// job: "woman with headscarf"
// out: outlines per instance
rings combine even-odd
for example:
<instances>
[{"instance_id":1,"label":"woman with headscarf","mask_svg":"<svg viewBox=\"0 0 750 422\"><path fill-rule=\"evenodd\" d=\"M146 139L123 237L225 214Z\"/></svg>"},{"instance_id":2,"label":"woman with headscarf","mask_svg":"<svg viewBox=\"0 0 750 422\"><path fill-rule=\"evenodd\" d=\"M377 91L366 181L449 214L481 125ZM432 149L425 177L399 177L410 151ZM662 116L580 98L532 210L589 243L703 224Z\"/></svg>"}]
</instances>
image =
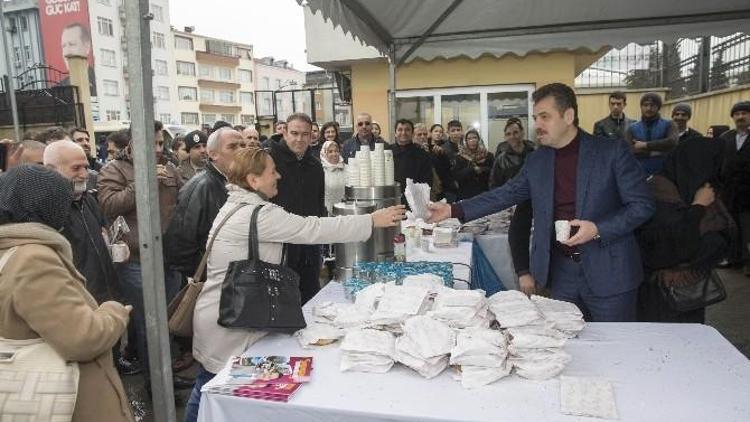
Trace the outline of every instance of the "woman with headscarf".
<instances>
[{"instance_id":1,"label":"woman with headscarf","mask_svg":"<svg viewBox=\"0 0 750 422\"><path fill-rule=\"evenodd\" d=\"M640 321L704 323L705 308L689 312L679 312L670 308L661 291L660 284L667 286L699 282L702 278L709 277L712 270L727 254L736 237L736 227L716 192L720 187L718 176L721 162L721 145L704 138L690 138L679 145L667 158L662 170L648 180L656 205L656 211L652 219L639 228L637 232L644 269L644 282L640 287L638 312Z\"/></svg>"},{"instance_id":2,"label":"woman with headscarf","mask_svg":"<svg viewBox=\"0 0 750 422\"><path fill-rule=\"evenodd\" d=\"M111 301L98 305L85 288L85 280L75 268L70 244L60 233L71 209L73 191L71 183L55 171L39 166L22 165L0 174L0 260L4 263L0 273L0 337L13 340L42 339L65 361L77 362L80 374L72 420L76 422L93 421L133 421L127 397L113 362L111 349L120 338L127 324L131 307Z\"/></svg>"},{"instance_id":3,"label":"woman with headscarf","mask_svg":"<svg viewBox=\"0 0 750 422\"><path fill-rule=\"evenodd\" d=\"M324 203L329 215L332 215L333 205L343 200L345 188L346 178L343 161L340 155L340 146L334 141L324 141L319 157L324 170L324 180L325 186Z\"/></svg>"},{"instance_id":4,"label":"woman with headscarf","mask_svg":"<svg viewBox=\"0 0 750 422\"><path fill-rule=\"evenodd\" d=\"M488 190L489 186L489 176L494 162L494 158L486 149L477 130L471 128L465 135L463 144L460 148L453 171L453 175L458 185L458 200L470 198Z\"/></svg>"}]
</instances>

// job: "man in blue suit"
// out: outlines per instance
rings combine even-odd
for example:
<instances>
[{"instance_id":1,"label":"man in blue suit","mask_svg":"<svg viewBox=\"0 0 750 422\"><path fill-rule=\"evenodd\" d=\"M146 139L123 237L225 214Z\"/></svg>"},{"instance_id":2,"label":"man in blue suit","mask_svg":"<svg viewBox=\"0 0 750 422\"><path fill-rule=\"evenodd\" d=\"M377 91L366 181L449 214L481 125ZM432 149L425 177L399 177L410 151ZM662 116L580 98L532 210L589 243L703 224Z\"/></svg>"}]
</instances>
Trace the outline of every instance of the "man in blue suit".
<instances>
[{"instance_id":1,"label":"man in blue suit","mask_svg":"<svg viewBox=\"0 0 750 422\"><path fill-rule=\"evenodd\" d=\"M578 128L577 103L573 90L564 84L554 83L539 88L533 95L536 132L542 147L528 157L520 173L505 185L456 204L430 204L431 221L436 222L452 216L468 222L531 199L535 224L530 271L538 286L550 286L553 298L576 303L590 321L635 321L637 289L642 280L642 266L634 230L652 216L654 208L643 170L624 141L596 138ZM565 242L555 241L554 224L555 220L568 220L575 233Z\"/></svg>"}]
</instances>

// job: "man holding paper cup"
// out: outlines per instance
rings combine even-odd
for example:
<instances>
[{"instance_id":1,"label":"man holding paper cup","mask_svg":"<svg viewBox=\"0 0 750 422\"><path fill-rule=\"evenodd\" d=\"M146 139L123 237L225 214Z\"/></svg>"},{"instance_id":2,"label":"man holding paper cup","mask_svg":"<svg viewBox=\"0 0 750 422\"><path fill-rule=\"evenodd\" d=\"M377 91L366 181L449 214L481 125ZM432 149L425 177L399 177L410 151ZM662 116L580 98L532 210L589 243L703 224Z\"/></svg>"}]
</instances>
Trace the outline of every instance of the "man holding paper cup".
<instances>
[{"instance_id":1,"label":"man holding paper cup","mask_svg":"<svg viewBox=\"0 0 750 422\"><path fill-rule=\"evenodd\" d=\"M503 186L455 204L430 204L431 223L451 217L467 222L494 213L529 199L533 206L533 217L535 222L530 271L538 286L550 287L553 298L576 303L589 321L635 321L637 290L643 278L641 259L633 230L650 218L655 209L640 166L630 151L630 147L622 141L596 138L578 128L577 103L574 91L560 82L540 87L533 95L536 135L542 147L528 157L519 174Z\"/></svg>"}]
</instances>

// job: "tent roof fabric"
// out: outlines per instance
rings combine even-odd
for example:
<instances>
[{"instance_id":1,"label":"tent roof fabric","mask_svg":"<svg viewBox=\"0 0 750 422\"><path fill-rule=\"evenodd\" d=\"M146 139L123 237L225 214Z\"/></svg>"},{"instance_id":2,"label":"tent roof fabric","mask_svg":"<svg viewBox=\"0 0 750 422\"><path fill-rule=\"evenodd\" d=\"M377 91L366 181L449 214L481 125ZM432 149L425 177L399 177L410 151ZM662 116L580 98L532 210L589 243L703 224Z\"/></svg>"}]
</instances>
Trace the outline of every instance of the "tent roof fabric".
<instances>
[{"instance_id":1,"label":"tent roof fabric","mask_svg":"<svg viewBox=\"0 0 750 422\"><path fill-rule=\"evenodd\" d=\"M644 43L659 40L671 42L679 37L720 36L747 31L750 15L750 2L745 0L680 1L672 0L425 0L297 0L301 4L306 4L313 13L321 12L324 18L339 26L347 33L387 55L394 49L396 61L408 62L417 58L428 60L463 56L474 58L487 54L499 57L508 54L523 56L531 52L587 49L594 53L604 47L620 48L632 42Z\"/></svg>"}]
</instances>

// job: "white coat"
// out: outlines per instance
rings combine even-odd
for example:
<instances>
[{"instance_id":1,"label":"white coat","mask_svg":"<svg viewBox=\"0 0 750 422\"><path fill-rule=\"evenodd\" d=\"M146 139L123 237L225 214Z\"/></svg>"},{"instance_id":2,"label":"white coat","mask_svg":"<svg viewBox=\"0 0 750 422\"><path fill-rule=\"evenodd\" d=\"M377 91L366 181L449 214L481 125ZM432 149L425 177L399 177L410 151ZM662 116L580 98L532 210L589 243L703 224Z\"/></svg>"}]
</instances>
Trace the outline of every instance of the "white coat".
<instances>
[{"instance_id":1,"label":"white coat","mask_svg":"<svg viewBox=\"0 0 750 422\"><path fill-rule=\"evenodd\" d=\"M206 281L196 303L194 319L193 355L208 372L217 373L223 368L231 356L243 353L246 348L264 336L265 332L259 331L228 329L217 325L221 288L230 262L247 259L249 227L252 212L259 204L265 204L258 216L259 258L265 262L280 264L283 244L317 244L366 241L372 234L372 219L370 215L347 216L322 218L314 217L304 217L289 213L279 206L262 199L259 195L229 183L227 202L219 211L209 235L210 240L217 226L230 211L240 203L250 204L236 211L219 231L208 259Z\"/></svg>"}]
</instances>

